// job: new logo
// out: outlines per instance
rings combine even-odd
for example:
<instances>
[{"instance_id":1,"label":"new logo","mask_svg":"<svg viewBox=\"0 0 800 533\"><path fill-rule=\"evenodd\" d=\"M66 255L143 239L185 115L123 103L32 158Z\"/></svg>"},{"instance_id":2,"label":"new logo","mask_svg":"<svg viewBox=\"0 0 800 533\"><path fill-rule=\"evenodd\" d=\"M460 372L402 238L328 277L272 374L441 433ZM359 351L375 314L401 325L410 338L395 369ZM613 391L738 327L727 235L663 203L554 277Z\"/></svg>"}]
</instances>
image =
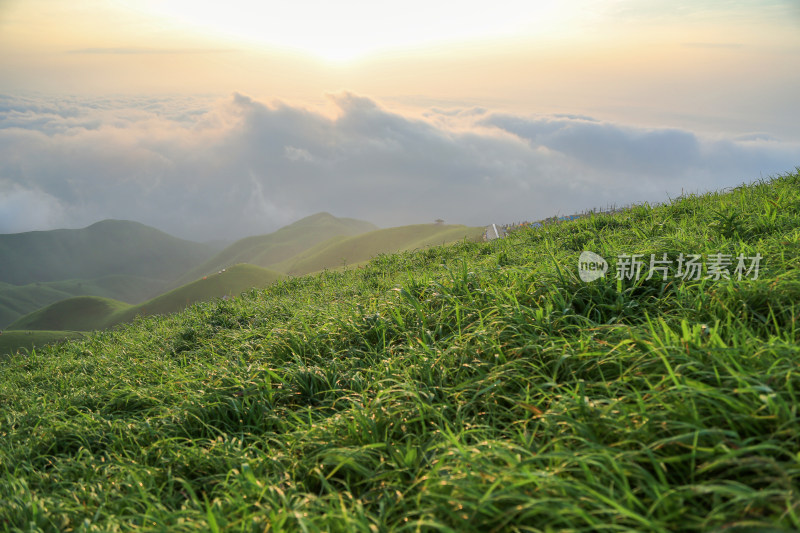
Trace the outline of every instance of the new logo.
<instances>
[{"instance_id":1,"label":"new logo","mask_svg":"<svg viewBox=\"0 0 800 533\"><path fill-rule=\"evenodd\" d=\"M581 280L585 282L590 282L598 279L604 277L609 268L607 262L602 256L590 251L583 251L579 258L579 275Z\"/></svg>"}]
</instances>

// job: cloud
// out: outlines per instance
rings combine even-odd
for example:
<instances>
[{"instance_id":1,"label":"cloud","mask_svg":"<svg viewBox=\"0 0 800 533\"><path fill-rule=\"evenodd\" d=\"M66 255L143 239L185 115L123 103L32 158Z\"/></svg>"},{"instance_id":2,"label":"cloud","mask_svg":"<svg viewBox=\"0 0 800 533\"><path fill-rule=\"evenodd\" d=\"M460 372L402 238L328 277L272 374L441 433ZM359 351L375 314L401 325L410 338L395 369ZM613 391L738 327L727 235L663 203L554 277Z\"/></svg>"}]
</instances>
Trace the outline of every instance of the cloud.
<instances>
[{"instance_id":1,"label":"cloud","mask_svg":"<svg viewBox=\"0 0 800 533\"><path fill-rule=\"evenodd\" d=\"M37 229L50 229L60 218L62 209L59 200L41 191L24 188L16 184L10 183L0 184L0 228L3 228L5 233L11 233Z\"/></svg>"},{"instance_id":2,"label":"cloud","mask_svg":"<svg viewBox=\"0 0 800 533\"><path fill-rule=\"evenodd\" d=\"M740 136L734 139L718 139L704 138L690 131L673 128L649 129L563 116L531 118L502 114L496 114L481 121L483 125L492 126L515 134L528 141L531 147L552 150L565 156L584 173L597 175L613 189L615 185L633 186L638 190L647 185L669 186L679 183L689 186L715 188L765 175L792 170L800 160L800 143L783 143L765 133Z\"/></svg>"},{"instance_id":3,"label":"cloud","mask_svg":"<svg viewBox=\"0 0 800 533\"><path fill-rule=\"evenodd\" d=\"M479 108L426 110L419 118L393 111L363 95L344 92L328 96L336 116L282 102L263 103L238 93L223 101L200 98L0 98L0 232L85 226L103 218L133 219L198 241L266 233L301 217L320 211L365 219L385 226L436 220L475 225L539 218L597 207L641 201L662 201L681 192L715 189L794 169L800 162L800 145L782 142L764 131L737 138L707 138L690 131L672 128L648 129L602 121L580 115L522 116Z\"/></svg>"},{"instance_id":4,"label":"cloud","mask_svg":"<svg viewBox=\"0 0 800 533\"><path fill-rule=\"evenodd\" d=\"M99 47L88 48L69 50L68 53L73 54L111 54L115 55L170 54L205 54L228 53L235 51L230 49L210 49L188 48L153 48L131 47L105 48Z\"/></svg>"},{"instance_id":5,"label":"cloud","mask_svg":"<svg viewBox=\"0 0 800 533\"><path fill-rule=\"evenodd\" d=\"M731 49L740 48L744 46L742 43L727 43L705 42L688 42L681 44L685 47L694 48L726 49Z\"/></svg>"},{"instance_id":6,"label":"cloud","mask_svg":"<svg viewBox=\"0 0 800 533\"><path fill-rule=\"evenodd\" d=\"M434 107L430 109L431 110L422 114L427 117L432 117L438 115L442 115L450 117L473 117L487 113L487 109L481 107L463 108L455 108L447 109Z\"/></svg>"}]
</instances>

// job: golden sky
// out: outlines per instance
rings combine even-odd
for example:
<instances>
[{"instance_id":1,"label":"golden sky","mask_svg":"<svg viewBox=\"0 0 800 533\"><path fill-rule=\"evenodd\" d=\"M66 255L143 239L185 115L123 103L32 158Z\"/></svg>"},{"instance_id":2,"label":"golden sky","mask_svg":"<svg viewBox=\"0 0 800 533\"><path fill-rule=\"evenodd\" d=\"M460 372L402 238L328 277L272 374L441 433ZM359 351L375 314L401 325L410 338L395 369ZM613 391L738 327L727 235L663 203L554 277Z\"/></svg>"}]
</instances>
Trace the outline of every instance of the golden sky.
<instances>
[{"instance_id":1,"label":"golden sky","mask_svg":"<svg viewBox=\"0 0 800 533\"><path fill-rule=\"evenodd\" d=\"M318 211L365 219L384 226L440 219L474 225L530 219L631 202L659 202L686 192L716 189L791 170L800 163L800 4L793 0L522 0L462 1L296 0L292 2L241 0L0 0L0 233L87 225L107 217L136 220L196 240L263 233Z\"/></svg>"},{"instance_id":2,"label":"golden sky","mask_svg":"<svg viewBox=\"0 0 800 533\"><path fill-rule=\"evenodd\" d=\"M623 117L640 122L680 121L677 116L735 124L762 117L780 119L778 108L788 103L800 79L800 10L796 2L596 0L560 1L509 0L448 2L407 0L401 4L371 0L271 2L248 0L0 0L0 91L33 91L91 94L126 93L228 94L238 91L263 98L322 102L326 92L347 90L410 105L455 102L541 112L582 112L605 118Z\"/></svg>"}]
</instances>

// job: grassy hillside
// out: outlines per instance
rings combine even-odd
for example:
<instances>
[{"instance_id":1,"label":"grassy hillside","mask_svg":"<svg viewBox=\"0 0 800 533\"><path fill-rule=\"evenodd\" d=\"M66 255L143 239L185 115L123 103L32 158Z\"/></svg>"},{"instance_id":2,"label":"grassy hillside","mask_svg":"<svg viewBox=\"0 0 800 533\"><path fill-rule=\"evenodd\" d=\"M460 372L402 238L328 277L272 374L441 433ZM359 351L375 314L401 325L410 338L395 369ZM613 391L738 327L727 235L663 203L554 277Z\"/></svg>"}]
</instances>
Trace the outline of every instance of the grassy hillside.
<instances>
[{"instance_id":1,"label":"grassy hillside","mask_svg":"<svg viewBox=\"0 0 800 533\"><path fill-rule=\"evenodd\" d=\"M0 282L0 328L3 328L24 315L35 311L58 301L77 296L96 296L114 299L133 304L139 303L163 291L165 285L164 281L133 276L112 275L90 280L69 280L49 282L38 282L20 286Z\"/></svg>"},{"instance_id":2,"label":"grassy hillside","mask_svg":"<svg viewBox=\"0 0 800 533\"><path fill-rule=\"evenodd\" d=\"M269 268L298 254L317 244L334 237L355 235L376 229L373 224L355 219L334 217L328 213L318 213L284 227L271 234L249 237L238 241L226 248L204 264L190 271L180 279L185 282L239 263L246 263Z\"/></svg>"},{"instance_id":3,"label":"grassy hillside","mask_svg":"<svg viewBox=\"0 0 800 533\"><path fill-rule=\"evenodd\" d=\"M240 264L182 286L138 305L119 310L112 315L106 325L113 325L133 320L137 315L145 316L150 315L172 313L183 309L194 303L229 296L236 296L245 291L257 287L264 287L284 278L284 274L249 264Z\"/></svg>"},{"instance_id":4,"label":"grassy hillside","mask_svg":"<svg viewBox=\"0 0 800 533\"><path fill-rule=\"evenodd\" d=\"M800 173L730 191L677 199L662 207L637 206L626 212L519 232L488 243L470 242L374 258L365 268L290 279L234 299L197 305L180 314L138 320L131 325L0 362L0 524L8 530L279 531L800 531L800 371ZM708 278L678 277L690 253L713 265L717 254L762 258L757 276ZM666 272L627 278L625 255L667 256ZM609 260L609 274L589 283L578 278L580 252L593 251Z\"/></svg>"},{"instance_id":5,"label":"grassy hillside","mask_svg":"<svg viewBox=\"0 0 800 533\"><path fill-rule=\"evenodd\" d=\"M131 308L129 304L115 300L91 296L80 296L60 301L22 317L8 326L7 330L53 330L90 331L96 329L102 329L111 315L121 310Z\"/></svg>"},{"instance_id":6,"label":"grassy hillside","mask_svg":"<svg viewBox=\"0 0 800 533\"><path fill-rule=\"evenodd\" d=\"M283 278L283 274L251 265L237 265L225 271L206 277L163 294L137 305L130 305L119 301L96 297L76 297L63 300L22 317L8 326L8 330L63 330L86 331L101 330L123 322L131 321L137 316L173 313L184 309L194 303L229 296L234 296L254 287L263 287Z\"/></svg>"},{"instance_id":7,"label":"grassy hillside","mask_svg":"<svg viewBox=\"0 0 800 533\"><path fill-rule=\"evenodd\" d=\"M476 240L483 234L483 228L473 228L457 225L420 224L377 230L352 237L339 237L328 240L284 262L273 265L277 269L291 275L300 275L343 266L363 263L380 254L419 249L453 242L465 239Z\"/></svg>"},{"instance_id":8,"label":"grassy hillside","mask_svg":"<svg viewBox=\"0 0 800 533\"><path fill-rule=\"evenodd\" d=\"M0 234L0 255L3 259L3 267L0 271L0 281L17 285L41 282L77 279L94 279L109 275L124 275L171 281L210 257L213 252L211 247L177 238L150 227L130 221L106 220L83 229L42 231L13 234Z\"/></svg>"}]
</instances>

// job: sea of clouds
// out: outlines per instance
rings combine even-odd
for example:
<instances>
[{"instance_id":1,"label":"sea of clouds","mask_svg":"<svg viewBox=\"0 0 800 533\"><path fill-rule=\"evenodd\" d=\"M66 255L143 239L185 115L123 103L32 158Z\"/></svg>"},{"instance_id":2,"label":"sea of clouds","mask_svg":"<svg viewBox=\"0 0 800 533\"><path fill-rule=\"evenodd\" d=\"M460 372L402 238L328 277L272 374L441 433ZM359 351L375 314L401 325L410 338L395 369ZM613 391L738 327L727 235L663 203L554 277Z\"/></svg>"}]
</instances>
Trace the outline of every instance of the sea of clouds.
<instances>
[{"instance_id":1,"label":"sea of clouds","mask_svg":"<svg viewBox=\"0 0 800 533\"><path fill-rule=\"evenodd\" d=\"M725 188L793 170L800 164L800 142L783 142L767 133L712 138L678 128L649 129L573 115L523 115L478 108L433 108L414 116L398 111L367 97L345 92L329 95L334 114L279 101L265 103L237 93L223 100L209 97L26 97L0 95L0 233L84 226L106 218L135 220L192 240L232 239L266 232L318 211L368 220L382 226L429 222L440 217L448 222L479 225L527 220L637 202L661 202L681 194Z\"/></svg>"}]
</instances>

